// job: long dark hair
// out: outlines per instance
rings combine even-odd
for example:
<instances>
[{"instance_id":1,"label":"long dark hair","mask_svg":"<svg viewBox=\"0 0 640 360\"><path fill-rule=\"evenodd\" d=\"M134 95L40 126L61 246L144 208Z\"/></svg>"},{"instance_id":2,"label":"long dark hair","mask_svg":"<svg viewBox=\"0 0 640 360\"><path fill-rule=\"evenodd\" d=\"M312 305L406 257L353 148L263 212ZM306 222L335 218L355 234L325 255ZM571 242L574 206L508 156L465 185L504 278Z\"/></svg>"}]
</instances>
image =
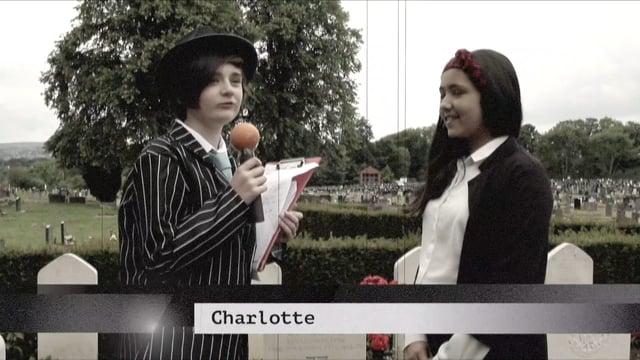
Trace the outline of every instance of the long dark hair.
<instances>
[{"instance_id":1,"label":"long dark hair","mask_svg":"<svg viewBox=\"0 0 640 360\"><path fill-rule=\"evenodd\" d=\"M522 119L522 109L519 85L515 69L507 57L493 50L483 49L470 52L463 50L458 50L455 56L445 67L443 72L451 68L458 68L464 71L481 95L480 103L482 111L482 121L492 137L507 135L515 137L519 135ZM426 181L415 200L409 206L408 211L412 214L422 216L427 203L432 199L440 197L455 175L457 159L470 153L466 139L449 138L443 119L439 117L435 133L432 141L426 166Z\"/></svg>"}]
</instances>

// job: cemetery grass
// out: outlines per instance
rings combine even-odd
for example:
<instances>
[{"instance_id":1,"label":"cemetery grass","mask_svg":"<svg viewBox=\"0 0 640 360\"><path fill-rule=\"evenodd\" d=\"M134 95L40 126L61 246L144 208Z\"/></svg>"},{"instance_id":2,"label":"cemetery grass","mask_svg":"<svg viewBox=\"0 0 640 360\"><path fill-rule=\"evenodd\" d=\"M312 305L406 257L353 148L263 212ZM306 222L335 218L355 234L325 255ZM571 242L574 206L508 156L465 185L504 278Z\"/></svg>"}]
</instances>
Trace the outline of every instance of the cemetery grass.
<instances>
[{"instance_id":1,"label":"cemetery grass","mask_svg":"<svg viewBox=\"0 0 640 360\"><path fill-rule=\"evenodd\" d=\"M5 215L0 216L0 241L4 240L6 250L39 251L47 248L45 241L45 224L51 224L51 240L60 243L60 222L65 221L65 234L74 236L75 250L85 250L109 248L118 251L117 241L108 241L111 230L117 235L117 209L113 203L103 205L104 216L102 216L100 203L91 201L84 204L63 204L32 201L23 201L22 212L16 212L13 204L0 204L0 209ZM362 236L351 238L339 238L311 240L310 234L299 234L297 241L290 242L291 246L313 247L356 246L375 247L379 246L409 249L420 244L420 234L410 234L400 239L389 239L381 238L373 239ZM614 228L612 222L612 226L590 231L568 232L550 236L550 241L554 246L564 241L580 245L597 243L616 242L640 244L640 235L627 235ZM594 219L594 214L576 212L569 218L554 220L564 223L601 223ZM340 208L326 204L320 205L300 204L299 210L316 209L340 211ZM50 248L62 248L62 246L49 245ZM379 213L377 210L368 213Z\"/></svg>"},{"instance_id":2,"label":"cemetery grass","mask_svg":"<svg viewBox=\"0 0 640 360\"><path fill-rule=\"evenodd\" d=\"M51 243L55 237L57 244L61 242L60 222L65 221L65 235L72 235L75 245L79 247L100 248L103 244L102 240L104 235L104 245L112 248L114 241L108 244L111 230L118 235L117 218L117 210L113 204L107 204L103 206L104 216L102 216L101 205L97 202L88 202L84 204L67 204L23 201L21 212L16 212L15 205L9 205L3 204L0 209L4 213L0 218L0 242L4 241L6 249L26 251L34 250L39 251L47 247L45 240L45 228L46 224L51 224Z\"/></svg>"}]
</instances>

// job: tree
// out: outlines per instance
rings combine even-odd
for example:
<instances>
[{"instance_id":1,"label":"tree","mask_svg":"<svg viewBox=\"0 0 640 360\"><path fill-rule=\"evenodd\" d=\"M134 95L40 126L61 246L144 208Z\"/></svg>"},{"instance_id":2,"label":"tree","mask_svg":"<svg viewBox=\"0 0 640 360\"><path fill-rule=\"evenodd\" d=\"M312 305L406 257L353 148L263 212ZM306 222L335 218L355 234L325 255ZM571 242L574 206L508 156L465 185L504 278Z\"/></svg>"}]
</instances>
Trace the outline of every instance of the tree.
<instances>
[{"instance_id":1,"label":"tree","mask_svg":"<svg viewBox=\"0 0 640 360\"><path fill-rule=\"evenodd\" d=\"M357 120L354 106L356 83L350 76L360 69L357 54L361 38L359 32L347 27L348 16L337 1L316 0L312 1L252 0L241 0L242 5L246 10L246 19L259 30L258 48L260 55L260 62L252 105L262 132L261 151L267 159L278 159L293 156L318 154L328 146L333 146L339 142L345 127Z\"/></svg>"},{"instance_id":2,"label":"tree","mask_svg":"<svg viewBox=\"0 0 640 360\"><path fill-rule=\"evenodd\" d=\"M405 177L420 178L425 167L426 167L429 150L435 129L435 125L427 127L405 129L395 134L391 134L381 138L372 145L372 153L375 159L375 167L379 168L383 168L388 164L397 177Z\"/></svg>"},{"instance_id":3,"label":"tree","mask_svg":"<svg viewBox=\"0 0 640 360\"><path fill-rule=\"evenodd\" d=\"M78 167L86 179L108 174L111 178L105 180L112 183L119 179L123 168L132 163L147 141L167 129L171 116L166 104L160 100L154 81L154 71L161 57L178 39L197 26L208 25L220 32L234 32L246 36L239 6L234 2L180 2L158 1L122 2L115 0L85 0L80 5L76 25L60 40L48 58L49 68L40 77L45 86L45 103L55 110L61 125L45 145L65 168ZM92 193L101 191L89 184Z\"/></svg>"},{"instance_id":4,"label":"tree","mask_svg":"<svg viewBox=\"0 0 640 360\"><path fill-rule=\"evenodd\" d=\"M540 157L542 161L547 167L550 173L551 177L558 177L563 178L568 176L579 177L587 176L584 172L584 167L589 138L592 128L591 124L582 120L567 120L559 123L542 136L539 146Z\"/></svg>"},{"instance_id":5,"label":"tree","mask_svg":"<svg viewBox=\"0 0 640 360\"><path fill-rule=\"evenodd\" d=\"M535 154L538 152L538 148L540 139L540 134L533 125L529 124L524 124L521 128L520 133L518 139L522 146L526 148L531 154Z\"/></svg>"},{"instance_id":6,"label":"tree","mask_svg":"<svg viewBox=\"0 0 640 360\"><path fill-rule=\"evenodd\" d=\"M59 167L57 163L54 159L47 159L36 163L30 168L29 172L33 177L41 179L45 185L49 188L57 187L64 177L64 173Z\"/></svg>"},{"instance_id":7,"label":"tree","mask_svg":"<svg viewBox=\"0 0 640 360\"><path fill-rule=\"evenodd\" d=\"M146 143L152 138L165 131L172 117L166 104L160 100L154 81L154 71L162 55L180 38L197 26L207 25L220 32L232 32L254 41L258 48L260 62L257 75L252 83L253 96L247 101L251 119L264 134L258 152L262 160L275 160L293 156L322 155L334 164L349 163L349 149L340 143L355 120L355 83L350 76L361 68L356 58L360 36L358 32L347 27L347 16L338 3L318 0L308 2L286 1L223 1L177 2L145 0L138 2L87 0L80 4L76 26L58 43L48 59L49 68L40 79L46 85L45 102L57 112L61 124L46 146L65 167L78 167L86 178L101 174L113 174L114 180L124 168L131 165ZM339 169L338 175L345 177L349 169Z\"/></svg>"},{"instance_id":8,"label":"tree","mask_svg":"<svg viewBox=\"0 0 640 360\"><path fill-rule=\"evenodd\" d=\"M394 174L388 164L387 166L385 166L381 172L381 175L383 182L391 182L395 179Z\"/></svg>"},{"instance_id":9,"label":"tree","mask_svg":"<svg viewBox=\"0 0 640 360\"><path fill-rule=\"evenodd\" d=\"M621 123L610 127L593 136L591 149L594 149L594 164L596 164L598 172L594 175L598 177L613 177L616 170L620 169L620 165L625 161L629 161L633 159L637 160L639 148L633 146L633 141L625 131Z\"/></svg>"},{"instance_id":10,"label":"tree","mask_svg":"<svg viewBox=\"0 0 640 360\"><path fill-rule=\"evenodd\" d=\"M44 188L44 182L39 178L35 177L29 173L28 169L20 167L14 167L9 170L8 175L8 179L11 186L19 188L28 189L34 188L41 190Z\"/></svg>"}]
</instances>

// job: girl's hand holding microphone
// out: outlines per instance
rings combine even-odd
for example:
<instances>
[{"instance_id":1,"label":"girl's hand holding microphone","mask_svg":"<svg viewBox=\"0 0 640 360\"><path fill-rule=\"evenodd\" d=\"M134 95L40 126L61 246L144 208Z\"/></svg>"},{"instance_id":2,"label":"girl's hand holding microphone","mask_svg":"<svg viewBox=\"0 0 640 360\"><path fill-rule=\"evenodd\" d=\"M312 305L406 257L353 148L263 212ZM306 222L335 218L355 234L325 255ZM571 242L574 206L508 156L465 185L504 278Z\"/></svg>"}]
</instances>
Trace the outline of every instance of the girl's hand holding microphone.
<instances>
[{"instance_id":1,"label":"girl's hand holding microphone","mask_svg":"<svg viewBox=\"0 0 640 360\"><path fill-rule=\"evenodd\" d=\"M265 169L262 165L261 161L257 158L253 157L242 163L237 169L230 182L232 187L247 205L251 204L257 197L267 189L266 182L266 178L264 175Z\"/></svg>"}]
</instances>

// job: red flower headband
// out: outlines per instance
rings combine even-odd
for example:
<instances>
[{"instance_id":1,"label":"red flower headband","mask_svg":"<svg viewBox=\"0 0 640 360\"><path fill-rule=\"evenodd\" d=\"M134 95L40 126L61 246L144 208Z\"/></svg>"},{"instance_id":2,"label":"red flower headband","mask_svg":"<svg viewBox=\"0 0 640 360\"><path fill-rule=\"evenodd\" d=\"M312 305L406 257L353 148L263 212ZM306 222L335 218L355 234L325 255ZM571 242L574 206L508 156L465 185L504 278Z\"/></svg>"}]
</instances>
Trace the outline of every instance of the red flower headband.
<instances>
[{"instance_id":1,"label":"red flower headband","mask_svg":"<svg viewBox=\"0 0 640 360\"><path fill-rule=\"evenodd\" d=\"M455 55L446 65L443 72L452 68L460 69L466 73L473 82L481 87L486 87L486 80L479 64L475 60L472 53L465 49L460 49L456 51Z\"/></svg>"}]
</instances>

